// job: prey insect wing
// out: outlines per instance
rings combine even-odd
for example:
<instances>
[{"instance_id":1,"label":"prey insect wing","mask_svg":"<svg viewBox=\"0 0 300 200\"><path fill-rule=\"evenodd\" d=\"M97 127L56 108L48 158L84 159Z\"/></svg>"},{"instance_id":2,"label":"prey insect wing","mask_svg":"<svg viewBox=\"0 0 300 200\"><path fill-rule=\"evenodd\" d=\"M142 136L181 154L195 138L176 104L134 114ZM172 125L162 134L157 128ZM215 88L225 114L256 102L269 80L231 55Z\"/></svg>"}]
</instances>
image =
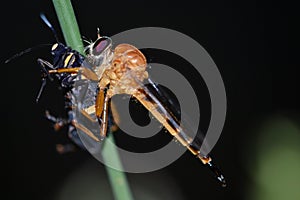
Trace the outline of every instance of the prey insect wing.
<instances>
[{"instance_id":1,"label":"prey insect wing","mask_svg":"<svg viewBox=\"0 0 300 200\"><path fill-rule=\"evenodd\" d=\"M53 70L53 66L46 69L50 74L59 79L61 86L64 90L65 96L65 106L67 117L65 118L58 118L53 116L48 112L46 112L46 118L54 123L54 129L57 130L64 126L68 126L68 136L74 144L78 147L85 149L85 147L81 140L81 135L85 135L91 138L95 141L99 141L99 139L94 135L92 131L87 128L82 124L77 122L75 113L74 108L77 107L76 101L75 99L77 94L83 94L90 90L94 90L94 88L88 88L80 87L74 88L73 86L75 81L79 80L84 82L91 81L86 77L85 73L89 68L90 66L82 60L77 60L77 62L81 64L80 69L78 73L74 73L72 70L77 68L78 65L72 66L72 63L76 63L71 61L70 65L66 62L58 61L65 64L59 67L55 64L55 69L59 70L60 69L65 69L67 70L62 72L58 71L54 73ZM60 153L65 153L71 150L74 150L74 148L68 148L71 146L68 144L66 145L61 145L57 148ZM62 55L66 57L74 54L68 51L68 55ZM80 58L78 57L73 60Z\"/></svg>"},{"instance_id":2,"label":"prey insect wing","mask_svg":"<svg viewBox=\"0 0 300 200\"><path fill-rule=\"evenodd\" d=\"M101 92L98 85L98 81L90 79L85 77L83 72L79 72L77 75L78 77L75 81L72 91L72 99L73 109L76 121L83 126L85 126L93 135L91 138L97 142L101 141L105 138L106 134L111 128L115 130L116 127L112 124L113 122L111 112L111 108L115 105L111 105L110 98L107 98L106 91ZM83 63L84 66L91 66L86 60ZM84 130L79 128L79 132ZM85 135L91 135L85 133Z\"/></svg>"}]
</instances>

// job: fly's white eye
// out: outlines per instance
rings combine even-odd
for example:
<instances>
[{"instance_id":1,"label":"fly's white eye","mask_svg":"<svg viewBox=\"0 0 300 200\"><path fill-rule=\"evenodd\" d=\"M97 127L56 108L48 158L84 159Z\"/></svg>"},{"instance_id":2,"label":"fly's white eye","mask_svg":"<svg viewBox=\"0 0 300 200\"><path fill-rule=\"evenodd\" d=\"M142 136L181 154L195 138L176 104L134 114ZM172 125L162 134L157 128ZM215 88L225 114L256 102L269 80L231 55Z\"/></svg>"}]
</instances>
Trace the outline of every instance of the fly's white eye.
<instances>
[{"instance_id":1,"label":"fly's white eye","mask_svg":"<svg viewBox=\"0 0 300 200\"><path fill-rule=\"evenodd\" d=\"M52 46L51 51L53 51L58 47L58 43L56 43Z\"/></svg>"},{"instance_id":2,"label":"fly's white eye","mask_svg":"<svg viewBox=\"0 0 300 200\"><path fill-rule=\"evenodd\" d=\"M106 37L99 37L101 38L97 39L93 45L92 50L93 48L93 50L92 54L96 56L100 55L100 54L108 48L111 44L112 43L110 38Z\"/></svg>"}]
</instances>

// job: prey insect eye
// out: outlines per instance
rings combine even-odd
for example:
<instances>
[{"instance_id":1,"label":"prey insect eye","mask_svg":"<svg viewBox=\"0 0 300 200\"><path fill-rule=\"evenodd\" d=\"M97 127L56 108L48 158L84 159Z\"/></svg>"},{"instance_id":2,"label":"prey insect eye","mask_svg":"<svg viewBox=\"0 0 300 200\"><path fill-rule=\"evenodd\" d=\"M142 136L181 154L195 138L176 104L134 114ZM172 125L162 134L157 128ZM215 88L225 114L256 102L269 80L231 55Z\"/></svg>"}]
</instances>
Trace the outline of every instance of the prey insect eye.
<instances>
[{"instance_id":1,"label":"prey insect eye","mask_svg":"<svg viewBox=\"0 0 300 200\"><path fill-rule=\"evenodd\" d=\"M111 42L112 43L110 38L106 37L102 37L98 39L98 41L97 39L93 45L93 55L97 55L96 56L101 54L104 51L111 46Z\"/></svg>"},{"instance_id":2,"label":"prey insect eye","mask_svg":"<svg viewBox=\"0 0 300 200\"><path fill-rule=\"evenodd\" d=\"M54 43L56 44L52 45L51 52L51 54L55 56L57 55L61 55L65 52L67 51L67 47L64 45L60 43Z\"/></svg>"}]
</instances>

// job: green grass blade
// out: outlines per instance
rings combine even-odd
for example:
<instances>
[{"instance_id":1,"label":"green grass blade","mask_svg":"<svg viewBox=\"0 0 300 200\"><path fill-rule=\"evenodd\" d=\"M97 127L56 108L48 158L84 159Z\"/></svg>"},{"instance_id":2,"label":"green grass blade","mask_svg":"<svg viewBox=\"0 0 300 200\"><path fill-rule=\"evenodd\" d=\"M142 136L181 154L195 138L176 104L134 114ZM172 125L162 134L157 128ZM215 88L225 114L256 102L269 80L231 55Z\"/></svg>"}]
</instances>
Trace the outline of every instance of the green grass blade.
<instances>
[{"instance_id":1,"label":"green grass blade","mask_svg":"<svg viewBox=\"0 0 300 200\"><path fill-rule=\"evenodd\" d=\"M112 183L112 188L115 200L132 200L134 199L131 193L129 185L124 172L116 170L107 166L106 165L106 169L111 185ZM102 156L105 163L109 163L110 165L115 166L119 169L122 169L122 164L114 142L114 139L112 134L108 134L110 135L105 139L105 142L104 147L102 151Z\"/></svg>"},{"instance_id":2,"label":"green grass blade","mask_svg":"<svg viewBox=\"0 0 300 200\"><path fill-rule=\"evenodd\" d=\"M68 46L82 53L84 49L76 19L72 5L70 0L53 0L53 2L59 21L65 40ZM124 172L116 170L106 166L106 170L108 175L110 184L112 188L113 194L116 200L133 200L133 197L131 193L129 185ZM117 150L114 143L113 135L108 133L110 136L105 140L109 140L105 144L103 148L102 157L103 155L103 160L107 163L111 163L119 169L122 169L122 164L119 157Z\"/></svg>"},{"instance_id":3,"label":"green grass blade","mask_svg":"<svg viewBox=\"0 0 300 200\"><path fill-rule=\"evenodd\" d=\"M59 22L67 45L71 47L75 50L83 54L84 50L84 49L79 29L74 12L72 5L70 1L71 0L53 0L53 2Z\"/></svg>"}]
</instances>

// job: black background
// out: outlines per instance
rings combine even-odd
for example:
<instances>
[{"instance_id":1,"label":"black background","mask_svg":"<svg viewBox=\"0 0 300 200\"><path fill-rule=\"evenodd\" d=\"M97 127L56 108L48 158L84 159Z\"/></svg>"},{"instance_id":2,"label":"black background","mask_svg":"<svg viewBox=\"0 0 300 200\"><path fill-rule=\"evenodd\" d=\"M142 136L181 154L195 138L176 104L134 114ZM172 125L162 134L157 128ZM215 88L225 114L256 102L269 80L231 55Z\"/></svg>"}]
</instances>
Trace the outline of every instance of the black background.
<instances>
[{"instance_id":1,"label":"black background","mask_svg":"<svg viewBox=\"0 0 300 200\"><path fill-rule=\"evenodd\" d=\"M299 65L295 28L298 24L299 16L296 11L296 6L287 1L280 2L268 1L221 1L213 3L202 1L197 4L192 1L131 1L113 2L84 0L86 1L74 1L73 5L82 35L95 40L96 28L100 27L102 33L109 36L133 28L151 26L170 28L181 32L193 38L203 46L215 61L223 78L228 98L228 108L225 126L220 139L212 152L225 174L229 184L225 190L217 185L204 167L203 167L187 153L166 169L173 177L181 188L186 199L192 199L197 197L213 199L245 199L247 188L251 183L251 179L245 170L243 147L251 136L248 131L263 119L274 114L282 114L296 117L299 113L298 80L297 69ZM5 59L22 50L35 45L54 42L53 35L39 18L39 13L44 11L56 28L60 38L62 37L51 1L32 1L9 1L2 4L1 21L1 91L1 125L1 161L3 169L1 179L11 199L21 198L38 199L53 199L53 192L76 166L90 157L86 152L58 156L54 148L55 144L65 140L64 136L52 134L52 127L42 116L45 108L51 107L56 112L63 114L63 105L61 92L49 87L40 104L35 104L35 98L40 85L40 72L35 60L39 57L52 61L47 48L33 52L4 65Z\"/></svg>"}]
</instances>

